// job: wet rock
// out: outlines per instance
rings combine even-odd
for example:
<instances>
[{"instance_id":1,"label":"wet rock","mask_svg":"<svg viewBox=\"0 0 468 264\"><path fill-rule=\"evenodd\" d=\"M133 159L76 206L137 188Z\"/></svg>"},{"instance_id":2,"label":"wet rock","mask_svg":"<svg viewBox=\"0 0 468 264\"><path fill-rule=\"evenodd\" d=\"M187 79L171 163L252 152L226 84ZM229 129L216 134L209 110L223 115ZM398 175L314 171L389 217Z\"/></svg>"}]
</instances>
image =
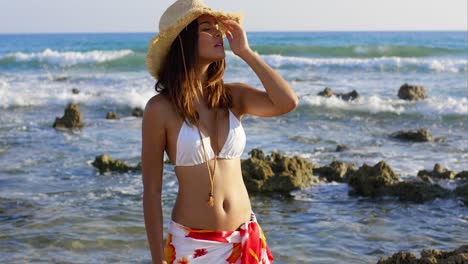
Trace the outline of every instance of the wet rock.
<instances>
[{"instance_id":1,"label":"wet rock","mask_svg":"<svg viewBox=\"0 0 468 264\"><path fill-rule=\"evenodd\" d=\"M349 149L348 146L341 144L340 144L336 146L336 150L334 151L338 152L341 152Z\"/></svg>"},{"instance_id":2,"label":"wet rock","mask_svg":"<svg viewBox=\"0 0 468 264\"><path fill-rule=\"evenodd\" d=\"M463 245L457 249L453 251L444 251L433 249L423 249L421 252L421 259L416 258L416 256L410 252L403 251L396 253L390 257L382 257L376 264L464 264L468 263L468 245Z\"/></svg>"},{"instance_id":3,"label":"wet rock","mask_svg":"<svg viewBox=\"0 0 468 264\"><path fill-rule=\"evenodd\" d=\"M66 107L64 115L61 119L57 117L53 125L54 128L79 128L83 127L81 112L76 104L71 103Z\"/></svg>"},{"instance_id":4,"label":"wet rock","mask_svg":"<svg viewBox=\"0 0 468 264\"><path fill-rule=\"evenodd\" d=\"M315 168L313 169L313 173L320 176L321 177L325 178L329 182L333 181L338 182L347 182L348 179L351 174L355 172L355 169L354 164L349 164L339 161L334 161L328 166L321 167L319 168Z\"/></svg>"},{"instance_id":5,"label":"wet rock","mask_svg":"<svg viewBox=\"0 0 468 264\"><path fill-rule=\"evenodd\" d=\"M436 163L434 166L434 167L433 171L422 170L418 172L417 176L419 177L426 176L424 175L431 177L431 178L442 179L452 179L455 177L455 173L442 167L440 164Z\"/></svg>"},{"instance_id":6,"label":"wet rock","mask_svg":"<svg viewBox=\"0 0 468 264\"><path fill-rule=\"evenodd\" d=\"M107 111L106 118L107 119L113 119L111 120L119 119L119 117L115 112L109 111L108 113Z\"/></svg>"},{"instance_id":7,"label":"wet rock","mask_svg":"<svg viewBox=\"0 0 468 264\"><path fill-rule=\"evenodd\" d=\"M344 100L345 101L351 101L356 99L359 98L359 95L357 91L355 90L354 90L350 92L345 94L337 94L336 96Z\"/></svg>"},{"instance_id":8,"label":"wet rock","mask_svg":"<svg viewBox=\"0 0 468 264\"><path fill-rule=\"evenodd\" d=\"M327 87L323 90L324 91L318 93L317 95L325 97L332 97L334 94L335 96L335 94L331 88Z\"/></svg>"},{"instance_id":9,"label":"wet rock","mask_svg":"<svg viewBox=\"0 0 468 264\"><path fill-rule=\"evenodd\" d=\"M251 158L246 160L242 160L241 164L243 177L246 187L249 192L253 192L255 193L263 191L263 186L266 181L270 178L274 176L274 174L271 168L267 162L263 160L256 159L251 157Z\"/></svg>"},{"instance_id":10,"label":"wet rock","mask_svg":"<svg viewBox=\"0 0 468 264\"><path fill-rule=\"evenodd\" d=\"M381 161L372 167L364 164L354 173L349 177L348 184L354 189L350 191L350 195L357 195L374 197L387 194L387 187L388 187L399 182L399 178L393 171L389 165L387 165L385 161Z\"/></svg>"},{"instance_id":11,"label":"wet rock","mask_svg":"<svg viewBox=\"0 0 468 264\"><path fill-rule=\"evenodd\" d=\"M451 195L449 191L436 184L431 184L430 182L418 181L408 181L400 182L399 178L385 162L382 161L372 167L365 164L349 177L348 184L354 189L350 191L350 195L357 195L373 197L384 196L393 196L398 197L400 201L409 201L417 203L421 203L433 200L437 198L447 198Z\"/></svg>"},{"instance_id":12,"label":"wet rock","mask_svg":"<svg viewBox=\"0 0 468 264\"><path fill-rule=\"evenodd\" d=\"M376 263L379 264L416 264L417 262L416 263L417 258L416 257L413 253L409 252L402 251L397 253L396 253L389 258L382 258Z\"/></svg>"},{"instance_id":13,"label":"wet rock","mask_svg":"<svg viewBox=\"0 0 468 264\"><path fill-rule=\"evenodd\" d=\"M255 158L261 160L265 160L266 158L266 157L262 150L258 149L253 149L247 154L251 155L251 158Z\"/></svg>"},{"instance_id":14,"label":"wet rock","mask_svg":"<svg viewBox=\"0 0 468 264\"><path fill-rule=\"evenodd\" d=\"M131 171L137 171L141 170L141 163L139 164L135 167L133 167L129 165L125 162L118 160L114 160L108 155L104 154L102 155L96 156L94 162L93 160L92 165L98 169L101 175L107 172L114 172L123 173Z\"/></svg>"},{"instance_id":15,"label":"wet rock","mask_svg":"<svg viewBox=\"0 0 468 264\"><path fill-rule=\"evenodd\" d=\"M75 94L79 94L80 92L81 91L77 88L72 88L72 93Z\"/></svg>"},{"instance_id":16,"label":"wet rock","mask_svg":"<svg viewBox=\"0 0 468 264\"><path fill-rule=\"evenodd\" d=\"M420 100L427 98L426 92L424 87L423 86L409 85L405 82L400 88L398 92L398 96L400 99L413 101Z\"/></svg>"},{"instance_id":17,"label":"wet rock","mask_svg":"<svg viewBox=\"0 0 468 264\"><path fill-rule=\"evenodd\" d=\"M427 183L423 182L415 182L400 182L394 185L388 187L387 195L398 196L400 201L409 201L417 203L422 203L433 200L437 198L448 198L451 192L443 188L436 184Z\"/></svg>"},{"instance_id":18,"label":"wet rock","mask_svg":"<svg viewBox=\"0 0 468 264\"><path fill-rule=\"evenodd\" d=\"M133 166L133 171L141 171L142 169L142 164L140 161L134 168Z\"/></svg>"},{"instance_id":19,"label":"wet rock","mask_svg":"<svg viewBox=\"0 0 468 264\"><path fill-rule=\"evenodd\" d=\"M459 179L463 181L464 181L468 180L468 171L464 171L457 173L454 177L457 179Z\"/></svg>"},{"instance_id":20,"label":"wet rock","mask_svg":"<svg viewBox=\"0 0 468 264\"><path fill-rule=\"evenodd\" d=\"M252 156L248 159L241 161L242 173L245 184L249 192L256 193L271 193L275 192L282 193L288 193L293 190L308 187L313 183L312 174L313 165L312 164L297 156L291 157L293 158L283 156L282 153L274 152L269 156L265 156L263 152L257 148L248 153Z\"/></svg>"},{"instance_id":21,"label":"wet rock","mask_svg":"<svg viewBox=\"0 0 468 264\"><path fill-rule=\"evenodd\" d=\"M69 80L69 77L63 76L59 76L61 77L55 77L53 80L56 82L63 82Z\"/></svg>"},{"instance_id":22,"label":"wet rock","mask_svg":"<svg viewBox=\"0 0 468 264\"><path fill-rule=\"evenodd\" d=\"M420 142L427 142L432 141L434 140L430 134L428 129L427 128L423 128L416 131L400 131L392 135L394 138L405 141Z\"/></svg>"},{"instance_id":23,"label":"wet rock","mask_svg":"<svg viewBox=\"0 0 468 264\"><path fill-rule=\"evenodd\" d=\"M432 178L426 175L423 175L419 176L419 174L416 180L418 181L432 184L433 182L433 180L431 179Z\"/></svg>"},{"instance_id":24,"label":"wet rock","mask_svg":"<svg viewBox=\"0 0 468 264\"><path fill-rule=\"evenodd\" d=\"M138 117L142 117L143 115L143 109L139 107L136 107L132 109L132 116Z\"/></svg>"},{"instance_id":25,"label":"wet rock","mask_svg":"<svg viewBox=\"0 0 468 264\"><path fill-rule=\"evenodd\" d=\"M355 90L354 90L351 92L343 94L344 93L338 93L334 92L331 88L327 87L323 90L324 91L318 93L317 95L325 97L330 97L335 96L338 98L340 98L345 101L351 101L357 99L359 96L358 92Z\"/></svg>"},{"instance_id":26,"label":"wet rock","mask_svg":"<svg viewBox=\"0 0 468 264\"><path fill-rule=\"evenodd\" d=\"M465 183L455 188L454 193L456 196L460 197L464 204L468 206L468 183Z\"/></svg>"}]
</instances>

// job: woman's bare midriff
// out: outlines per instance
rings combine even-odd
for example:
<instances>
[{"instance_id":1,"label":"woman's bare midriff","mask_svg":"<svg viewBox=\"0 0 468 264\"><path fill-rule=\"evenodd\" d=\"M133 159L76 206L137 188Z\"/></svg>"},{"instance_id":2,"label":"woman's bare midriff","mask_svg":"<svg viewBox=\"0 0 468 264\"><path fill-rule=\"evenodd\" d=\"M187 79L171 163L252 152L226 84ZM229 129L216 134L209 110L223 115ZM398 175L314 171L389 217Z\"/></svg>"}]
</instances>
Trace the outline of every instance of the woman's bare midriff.
<instances>
[{"instance_id":1,"label":"woman's bare midriff","mask_svg":"<svg viewBox=\"0 0 468 264\"><path fill-rule=\"evenodd\" d=\"M210 187L210 181L206 165L206 163L200 164L193 166L179 166L175 167L175 171L179 184L179 190L172 214L172 219L178 223L188 227L205 229L210 230L219 230L228 231L238 229L241 224L250 220L251 208L249 197L242 178L240 159L218 159L216 169L214 180L214 207L210 207L207 203ZM210 166L213 166L214 160L210 160Z\"/></svg>"}]
</instances>

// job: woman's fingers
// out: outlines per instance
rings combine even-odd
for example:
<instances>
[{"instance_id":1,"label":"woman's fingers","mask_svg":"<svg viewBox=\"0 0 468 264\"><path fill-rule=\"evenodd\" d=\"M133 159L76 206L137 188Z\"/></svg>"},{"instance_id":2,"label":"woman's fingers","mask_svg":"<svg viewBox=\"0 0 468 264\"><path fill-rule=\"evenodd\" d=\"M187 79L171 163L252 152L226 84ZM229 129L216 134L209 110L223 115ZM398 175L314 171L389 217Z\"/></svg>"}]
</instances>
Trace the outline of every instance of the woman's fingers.
<instances>
[{"instance_id":1,"label":"woman's fingers","mask_svg":"<svg viewBox=\"0 0 468 264\"><path fill-rule=\"evenodd\" d=\"M228 31L224 34L226 34L226 37L231 44L232 39L233 41L233 37L231 33L231 32Z\"/></svg>"},{"instance_id":2,"label":"woman's fingers","mask_svg":"<svg viewBox=\"0 0 468 264\"><path fill-rule=\"evenodd\" d=\"M226 29L226 30L225 34L228 41L231 49L234 53L235 54L239 56L245 51L249 49L247 37L244 30L243 29L240 24L233 20L227 19L220 19L219 22L221 22Z\"/></svg>"},{"instance_id":3,"label":"woman's fingers","mask_svg":"<svg viewBox=\"0 0 468 264\"><path fill-rule=\"evenodd\" d=\"M224 19L220 21L224 24L224 26L227 28L231 30L238 30L240 29L240 25L236 22L234 20L230 20Z\"/></svg>"}]
</instances>

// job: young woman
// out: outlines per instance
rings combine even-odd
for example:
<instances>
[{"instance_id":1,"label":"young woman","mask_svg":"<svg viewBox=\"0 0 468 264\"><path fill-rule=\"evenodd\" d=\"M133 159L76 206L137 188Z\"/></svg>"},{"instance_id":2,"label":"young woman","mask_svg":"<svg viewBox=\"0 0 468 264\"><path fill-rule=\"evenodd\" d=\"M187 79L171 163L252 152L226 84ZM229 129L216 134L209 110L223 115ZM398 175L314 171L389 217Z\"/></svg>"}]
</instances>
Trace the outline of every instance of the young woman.
<instances>
[{"instance_id":1,"label":"young woman","mask_svg":"<svg viewBox=\"0 0 468 264\"><path fill-rule=\"evenodd\" d=\"M144 195L143 200L145 222L153 263L271 263L273 259L266 243L265 237L252 212L248 194L242 178L240 157L244 150L246 139L241 120L246 114L264 117L278 116L292 111L298 105L298 99L286 81L265 63L249 46L246 34L240 24L240 16L212 10L199 0L179 0L167 9L161 18L159 35L151 41L148 52L147 63L150 73L157 79L156 88L157 94L149 100L144 110L142 130L142 160ZM224 34L228 39L231 50L251 67L262 83L266 92L242 83L222 83L225 65ZM161 200L164 151L173 165L178 180L179 188L168 229L166 244L163 252L163 221Z\"/></svg>"}]
</instances>

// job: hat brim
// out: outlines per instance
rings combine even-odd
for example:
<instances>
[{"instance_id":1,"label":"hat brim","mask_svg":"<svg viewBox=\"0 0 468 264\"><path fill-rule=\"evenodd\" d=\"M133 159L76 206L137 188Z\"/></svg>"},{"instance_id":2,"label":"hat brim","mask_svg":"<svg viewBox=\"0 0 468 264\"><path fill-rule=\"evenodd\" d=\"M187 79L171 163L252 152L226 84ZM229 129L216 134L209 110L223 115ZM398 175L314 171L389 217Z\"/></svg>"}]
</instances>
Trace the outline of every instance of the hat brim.
<instances>
[{"instance_id":1,"label":"hat brim","mask_svg":"<svg viewBox=\"0 0 468 264\"><path fill-rule=\"evenodd\" d=\"M206 8L194 9L189 13L178 20L175 24L161 32L151 40L148 49L146 59L146 64L149 72L155 79L159 79L159 73L162 64L169 51L172 44L182 30L194 20L203 15L210 15L218 18L222 18L234 20L239 23L242 23L243 14L237 13L228 13L221 11L216 11ZM224 33L225 29L221 23L220 28Z\"/></svg>"}]
</instances>

